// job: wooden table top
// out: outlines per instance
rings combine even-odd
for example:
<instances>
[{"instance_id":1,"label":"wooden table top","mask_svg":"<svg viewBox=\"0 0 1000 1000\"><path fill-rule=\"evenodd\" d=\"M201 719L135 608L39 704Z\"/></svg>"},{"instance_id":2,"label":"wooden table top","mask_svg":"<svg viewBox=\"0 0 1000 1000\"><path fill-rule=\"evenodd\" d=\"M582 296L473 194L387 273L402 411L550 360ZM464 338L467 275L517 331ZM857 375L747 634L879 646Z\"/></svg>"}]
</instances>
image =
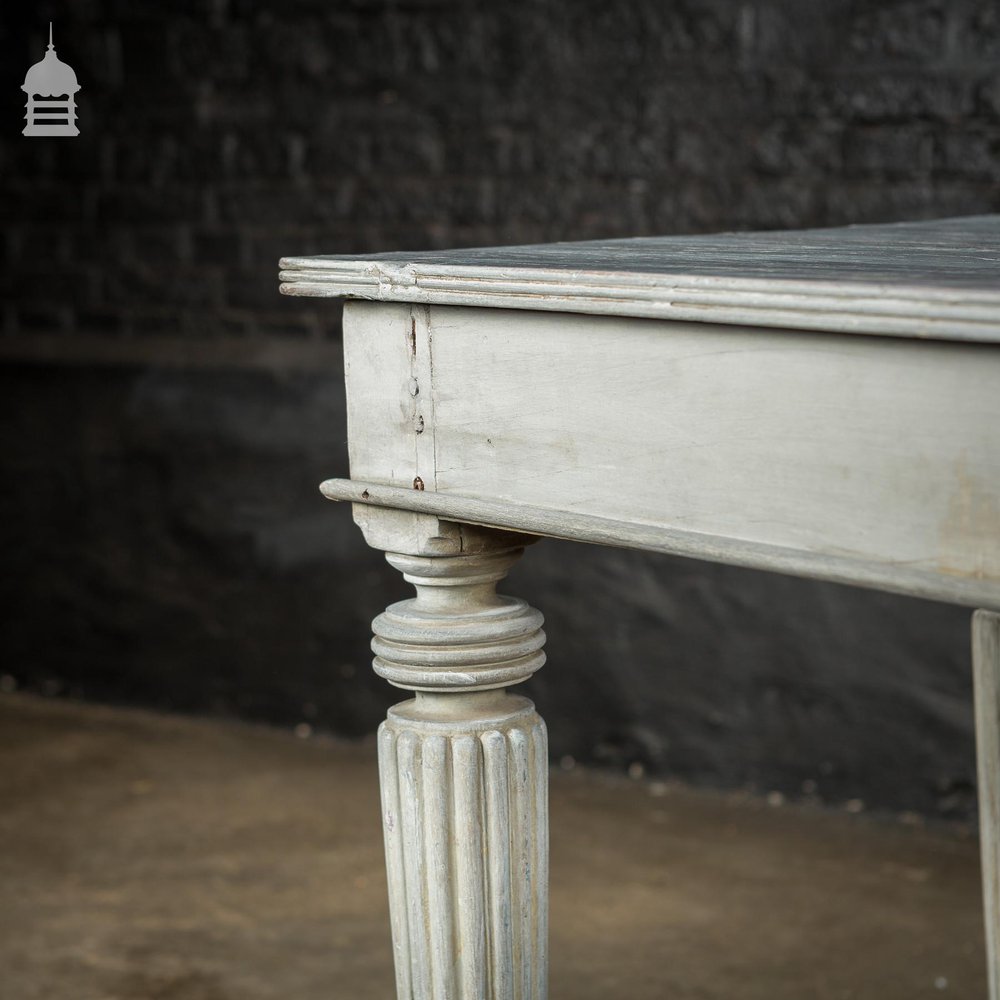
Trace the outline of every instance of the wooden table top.
<instances>
[{"instance_id":1,"label":"wooden table top","mask_svg":"<svg viewBox=\"0 0 1000 1000\"><path fill-rule=\"evenodd\" d=\"M423 252L398 252L363 256L327 255L282 258L281 277L284 294L402 302L585 313L922 338L1000 342L1000 214L926 221L807 230L658 237Z\"/></svg>"}]
</instances>

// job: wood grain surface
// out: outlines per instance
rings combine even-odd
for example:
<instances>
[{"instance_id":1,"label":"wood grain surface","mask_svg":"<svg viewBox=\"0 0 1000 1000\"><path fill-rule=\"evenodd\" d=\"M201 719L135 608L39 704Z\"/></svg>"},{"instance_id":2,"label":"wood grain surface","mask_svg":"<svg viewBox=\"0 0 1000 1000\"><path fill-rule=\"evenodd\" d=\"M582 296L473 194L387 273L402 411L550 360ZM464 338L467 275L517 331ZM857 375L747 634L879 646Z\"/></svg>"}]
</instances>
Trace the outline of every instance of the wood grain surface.
<instances>
[{"instance_id":1,"label":"wood grain surface","mask_svg":"<svg viewBox=\"0 0 1000 1000\"><path fill-rule=\"evenodd\" d=\"M607 314L908 337L1000 341L1000 215L829 229L646 238L376 255L287 257L281 260L282 292L292 295L358 298L381 301Z\"/></svg>"}]
</instances>

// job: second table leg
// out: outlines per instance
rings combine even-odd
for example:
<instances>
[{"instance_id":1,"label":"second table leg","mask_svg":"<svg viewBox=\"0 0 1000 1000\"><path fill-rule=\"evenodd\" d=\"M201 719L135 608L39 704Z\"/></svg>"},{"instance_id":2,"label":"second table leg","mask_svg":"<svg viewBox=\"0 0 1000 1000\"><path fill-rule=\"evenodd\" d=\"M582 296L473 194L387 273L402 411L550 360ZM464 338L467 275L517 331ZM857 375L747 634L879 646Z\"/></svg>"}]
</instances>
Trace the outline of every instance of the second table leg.
<instances>
[{"instance_id":1,"label":"second table leg","mask_svg":"<svg viewBox=\"0 0 1000 1000\"><path fill-rule=\"evenodd\" d=\"M984 907L990 1000L1000 1000L1000 614L981 610L974 613L972 626L979 808Z\"/></svg>"}]
</instances>

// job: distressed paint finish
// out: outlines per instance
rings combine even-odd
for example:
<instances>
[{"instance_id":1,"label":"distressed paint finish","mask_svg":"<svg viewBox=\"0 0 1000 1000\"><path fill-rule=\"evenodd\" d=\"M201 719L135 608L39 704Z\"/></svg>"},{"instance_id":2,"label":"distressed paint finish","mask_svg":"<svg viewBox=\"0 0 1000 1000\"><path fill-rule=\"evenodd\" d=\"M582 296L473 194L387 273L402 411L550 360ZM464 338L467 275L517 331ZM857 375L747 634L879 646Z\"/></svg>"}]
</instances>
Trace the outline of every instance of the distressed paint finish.
<instances>
[{"instance_id":1,"label":"distressed paint finish","mask_svg":"<svg viewBox=\"0 0 1000 1000\"><path fill-rule=\"evenodd\" d=\"M714 558L988 607L1000 607L1000 358L1000 344L913 340L652 320L419 305L418 356L427 359L419 390L424 421L417 447L409 404L411 307L351 301L345 310L352 480L401 489L392 505L453 504L445 516L505 525L512 528ZM499 519L473 511L491 504L500 510ZM407 495L418 477L425 489L410 500Z\"/></svg>"},{"instance_id":2,"label":"distressed paint finish","mask_svg":"<svg viewBox=\"0 0 1000 1000\"><path fill-rule=\"evenodd\" d=\"M638 549L784 573L972 606L979 604L1000 609L1000 589L986 581L913 571L905 567L877 564L852 558L757 545L731 538L680 531L636 521L609 519L550 508L518 505L458 494L417 492L366 481L331 479L320 484L323 495L330 499L381 508L426 513L457 522L513 530L595 544Z\"/></svg>"},{"instance_id":3,"label":"distressed paint finish","mask_svg":"<svg viewBox=\"0 0 1000 1000\"><path fill-rule=\"evenodd\" d=\"M520 1000L545 996L545 887L544 729L529 705L493 691L530 675L541 664L540 617L521 603L497 600L493 590L528 532L671 552L1000 610L1000 218L984 217L791 233L748 233L349 257L285 258L281 275L285 294L361 299L344 307L352 480L323 483L325 496L350 502L370 544L386 551L419 593L375 620L376 671L418 696L391 712L380 739L392 916L400 1000ZM992 1000L1000 999L1000 614L982 610L973 625L985 905Z\"/></svg>"},{"instance_id":4,"label":"distressed paint finish","mask_svg":"<svg viewBox=\"0 0 1000 1000\"><path fill-rule=\"evenodd\" d=\"M851 333L995 342L1000 340L1000 215L815 230L644 238L409 253L386 253L363 258L343 256L288 257L281 260L282 291L289 295L357 298L378 301L598 314Z\"/></svg>"},{"instance_id":5,"label":"distressed paint finish","mask_svg":"<svg viewBox=\"0 0 1000 1000\"><path fill-rule=\"evenodd\" d=\"M464 710L461 723L436 716L433 698L422 696L392 709L378 736L385 841L390 885L390 904L399 997L420 998L531 1000L545 997L547 846L544 833L547 822L547 750L544 724L528 700L508 695L464 695Z\"/></svg>"},{"instance_id":6,"label":"distressed paint finish","mask_svg":"<svg viewBox=\"0 0 1000 1000\"><path fill-rule=\"evenodd\" d=\"M395 685L416 692L416 697L391 709L379 732L379 765L397 991L400 1000L544 1000L547 989L547 742L544 724L527 698L506 694L505 687L526 679L544 663L542 615L521 600L496 594L496 586L532 537L451 524L426 515L377 510L359 505L355 515L370 544L388 550L386 557L416 589L416 597L392 604L373 624L374 670Z\"/></svg>"},{"instance_id":7,"label":"distressed paint finish","mask_svg":"<svg viewBox=\"0 0 1000 1000\"><path fill-rule=\"evenodd\" d=\"M979 609L974 615L972 633L977 745L978 785L986 940L989 968L990 1000L1000 1000L1000 614Z\"/></svg>"}]
</instances>

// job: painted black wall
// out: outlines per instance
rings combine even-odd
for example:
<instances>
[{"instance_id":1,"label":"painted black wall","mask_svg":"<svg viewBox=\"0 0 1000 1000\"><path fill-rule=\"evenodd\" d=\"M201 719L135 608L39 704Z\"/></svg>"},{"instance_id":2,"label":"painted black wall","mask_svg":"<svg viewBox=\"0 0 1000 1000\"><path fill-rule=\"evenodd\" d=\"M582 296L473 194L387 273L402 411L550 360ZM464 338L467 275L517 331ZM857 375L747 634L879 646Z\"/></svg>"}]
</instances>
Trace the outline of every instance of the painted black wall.
<instances>
[{"instance_id":1,"label":"painted black wall","mask_svg":"<svg viewBox=\"0 0 1000 1000\"><path fill-rule=\"evenodd\" d=\"M801 0L475 3L462 0L132 3L93 0L5 7L0 24L0 209L3 225L0 427L5 485L0 497L4 682L55 693L256 718L358 735L372 731L395 694L368 671L369 619L407 588L362 541L347 512L320 501L315 483L346 470L337 306L278 297L276 258L286 253L363 251L890 220L999 210L1000 192L1000 7L991 2ZM510 587L547 613L550 663L529 686L549 722L554 755L701 781L962 817L974 806L967 616L961 609L681 560L544 542L513 572ZM42 56L51 17L58 54L78 72L79 138L22 138L23 72Z\"/></svg>"}]
</instances>

